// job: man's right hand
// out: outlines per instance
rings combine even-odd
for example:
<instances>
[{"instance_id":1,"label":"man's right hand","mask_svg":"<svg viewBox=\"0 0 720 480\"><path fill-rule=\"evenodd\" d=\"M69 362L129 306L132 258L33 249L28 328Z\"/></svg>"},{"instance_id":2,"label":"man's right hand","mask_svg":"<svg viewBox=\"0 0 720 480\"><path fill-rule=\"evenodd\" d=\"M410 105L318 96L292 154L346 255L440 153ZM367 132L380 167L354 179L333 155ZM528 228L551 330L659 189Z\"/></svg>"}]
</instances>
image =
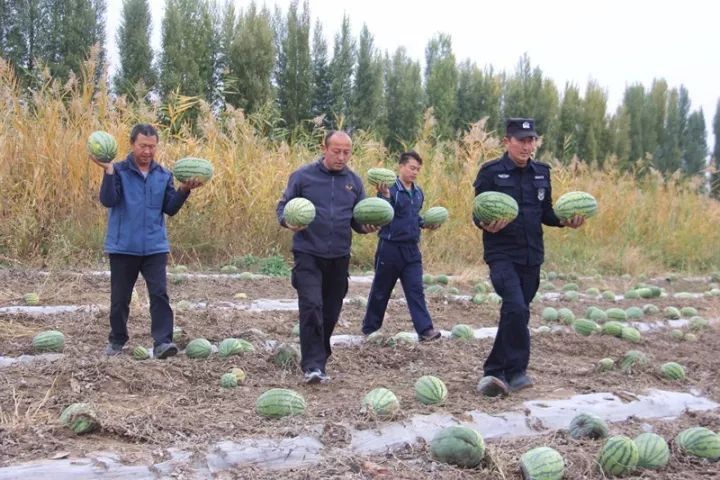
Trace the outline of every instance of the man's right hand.
<instances>
[{"instance_id":1,"label":"man's right hand","mask_svg":"<svg viewBox=\"0 0 720 480\"><path fill-rule=\"evenodd\" d=\"M510 223L508 220L497 220L487 224L480 223L480 226L486 231L490 233L496 233L503 229Z\"/></svg>"},{"instance_id":2,"label":"man's right hand","mask_svg":"<svg viewBox=\"0 0 720 480\"><path fill-rule=\"evenodd\" d=\"M286 225L288 229L294 232L298 232L303 230L307 228L307 226L298 226L292 225L286 222Z\"/></svg>"},{"instance_id":3,"label":"man's right hand","mask_svg":"<svg viewBox=\"0 0 720 480\"><path fill-rule=\"evenodd\" d=\"M89 154L88 157L92 162L100 166L105 169L105 173L111 175L115 172L114 171L113 163L111 162L104 163L99 161L94 156Z\"/></svg>"},{"instance_id":4,"label":"man's right hand","mask_svg":"<svg viewBox=\"0 0 720 480\"><path fill-rule=\"evenodd\" d=\"M389 187L387 184L383 183L378 183L376 187L377 188L377 192L381 194L384 198L390 198L390 192Z\"/></svg>"}]
</instances>

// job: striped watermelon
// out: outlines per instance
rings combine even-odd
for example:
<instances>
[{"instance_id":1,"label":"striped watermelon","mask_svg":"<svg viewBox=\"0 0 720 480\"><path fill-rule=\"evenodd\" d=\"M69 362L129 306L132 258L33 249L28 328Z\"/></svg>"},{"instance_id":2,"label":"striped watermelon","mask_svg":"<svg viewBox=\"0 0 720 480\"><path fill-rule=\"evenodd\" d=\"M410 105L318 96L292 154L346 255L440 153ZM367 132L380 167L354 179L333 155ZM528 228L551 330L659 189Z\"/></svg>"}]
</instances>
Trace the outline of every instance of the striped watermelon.
<instances>
[{"instance_id":1,"label":"striped watermelon","mask_svg":"<svg viewBox=\"0 0 720 480\"><path fill-rule=\"evenodd\" d=\"M685 371L682 365L675 362L668 362L660 365L660 372L662 376L670 380L685 380Z\"/></svg>"},{"instance_id":2,"label":"striped watermelon","mask_svg":"<svg viewBox=\"0 0 720 480\"><path fill-rule=\"evenodd\" d=\"M559 308L558 311L559 320L563 323L567 325L571 325L576 319L575 314L568 308Z\"/></svg>"},{"instance_id":3,"label":"striped watermelon","mask_svg":"<svg viewBox=\"0 0 720 480\"><path fill-rule=\"evenodd\" d=\"M681 452L695 456L712 460L720 460L720 436L712 431L704 427L691 427L679 433L675 438L675 443Z\"/></svg>"},{"instance_id":4,"label":"striped watermelon","mask_svg":"<svg viewBox=\"0 0 720 480\"><path fill-rule=\"evenodd\" d=\"M626 373L631 373L640 370L645 367L649 364L649 360L646 355L642 352L635 350L631 350L626 353L621 361L620 366L622 370Z\"/></svg>"},{"instance_id":5,"label":"striped watermelon","mask_svg":"<svg viewBox=\"0 0 720 480\"><path fill-rule=\"evenodd\" d=\"M653 292L653 290L647 287L641 287L636 289L636 291L640 298L644 298L645 299L654 297Z\"/></svg>"},{"instance_id":6,"label":"striped watermelon","mask_svg":"<svg viewBox=\"0 0 720 480\"><path fill-rule=\"evenodd\" d=\"M638 467L652 469L658 469L663 467L668 463L670 455L668 444L664 438L654 433L647 432L639 435L633 440L639 451Z\"/></svg>"},{"instance_id":7,"label":"striped watermelon","mask_svg":"<svg viewBox=\"0 0 720 480\"><path fill-rule=\"evenodd\" d=\"M674 340L681 341L684 339L685 334L682 330L678 329L674 329L672 330L671 331L671 336Z\"/></svg>"},{"instance_id":8,"label":"striped watermelon","mask_svg":"<svg viewBox=\"0 0 720 480\"><path fill-rule=\"evenodd\" d=\"M563 285L561 290L564 292L571 291L579 291L579 286L575 283L567 283Z\"/></svg>"},{"instance_id":9,"label":"striped watermelon","mask_svg":"<svg viewBox=\"0 0 720 480\"><path fill-rule=\"evenodd\" d=\"M283 215L286 224L293 226L303 227L309 225L314 219L316 215L316 210L311 201L301 197L296 197L287 202L284 208Z\"/></svg>"},{"instance_id":10,"label":"striped watermelon","mask_svg":"<svg viewBox=\"0 0 720 480\"><path fill-rule=\"evenodd\" d=\"M430 449L432 457L441 462L450 464L465 468L473 468L478 466L483 460L485 456L485 446L484 441L480 433L473 429L461 426L452 426L440 430L433 438L431 442Z\"/></svg>"},{"instance_id":11,"label":"striped watermelon","mask_svg":"<svg viewBox=\"0 0 720 480\"><path fill-rule=\"evenodd\" d=\"M688 325L690 329L696 331L701 330L709 326L708 320L704 318L699 316L694 316L696 317L691 318Z\"/></svg>"},{"instance_id":12,"label":"striped watermelon","mask_svg":"<svg viewBox=\"0 0 720 480\"><path fill-rule=\"evenodd\" d=\"M117 142L112 135L104 131L95 131L88 137L87 144L87 150L94 158L103 163L109 163L116 157L118 148Z\"/></svg>"},{"instance_id":13,"label":"striped watermelon","mask_svg":"<svg viewBox=\"0 0 720 480\"><path fill-rule=\"evenodd\" d=\"M635 343L641 342L641 333L635 327L624 326L621 331L620 338Z\"/></svg>"},{"instance_id":14,"label":"striped watermelon","mask_svg":"<svg viewBox=\"0 0 720 480\"><path fill-rule=\"evenodd\" d=\"M622 331L624 327L622 323L615 321L608 321L602 325L601 330L602 335L609 335L617 337L621 337Z\"/></svg>"},{"instance_id":15,"label":"striped watermelon","mask_svg":"<svg viewBox=\"0 0 720 480\"><path fill-rule=\"evenodd\" d=\"M246 377L246 374L241 368L235 367L231 369L229 373L233 374L235 377L238 384L239 384L245 381Z\"/></svg>"},{"instance_id":16,"label":"striped watermelon","mask_svg":"<svg viewBox=\"0 0 720 480\"><path fill-rule=\"evenodd\" d=\"M608 434L609 430L606 422L601 418L595 415L586 413L582 413L577 415L572 419L568 429L572 438L577 439L589 438L594 439L605 438Z\"/></svg>"},{"instance_id":17,"label":"striped watermelon","mask_svg":"<svg viewBox=\"0 0 720 480\"><path fill-rule=\"evenodd\" d=\"M573 324L573 329L579 334L584 336L588 336L600 330L599 326L594 321L586 319L581 318L574 321Z\"/></svg>"},{"instance_id":18,"label":"striped watermelon","mask_svg":"<svg viewBox=\"0 0 720 480\"><path fill-rule=\"evenodd\" d=\"M598 323L605 323L608 319L606 312L598 307L592 306L587 309L585 315L585 317Z\"/></svg>"},{"instance_id":19,"label":"striped watermelon","mask_svg":"<svg viewBox=\"0 0 720 480\"><path fill-rule=\"evenodd\" d=\"M225 265L221 267L220 272L223 273L230 274L234 274L238 273L239 270L237 266L230 264L229 265Z\"/></svg>"},{"instance_id":20,"label":"striped watermelon","mask_svg":"<svg viewBox=\"0 0 720 480\"><path fill-rule=\"evenodd\" d=\"M40 301L39 295L35 292L31 292L23 295L23 300L26 305L30 306L34 306L39 305Z\"/></svg>"},{"instance_id":21,"label":"striped watermelon","mask_svg":"<svg viewBox=\"0 0 720 480\"><path fill-rule=\"evenodd\" d=\"M238 383L236 375L229 372L222 375L220 379L220 384L222 388L232 388L237 387Z\"/></svg>"},{"instance_id":22,"label":"striped watermelon","mask_svg":"<svg viewBox=\"0 0 720 480\"><path fill-rule=\"evenodd\" d=\"M608 439L600 451L597 461L599 468L605 475L614 476L621 476L630 473L636 468L639 458L639 451L633 440L625 436L613 436Z\"/></svg>"},{"instance_id":23,"label":"striped watermelon","mask_svg":"<svg viewBox=\"0 0 720 480\"><path fill-rule=\"evenodd\" d=\"M74 433L79 434L89 433L99 428L100 424L94 411L86 403L73 403L64 409L59 419L62 424L70 428Z\"/></svg>"},{"instance_id":24,"label":"striped watermelon","mask_svg":"<svg viewBox=\"0 0 720 480\"><path fill-rule=\"evenodd\" d=\"M375 331L367 336L366 338L366 342L375 345L382 345L386 344L387 339L386 338L380 331Z\"/></svg>"},{"instance_id":25,"label":"striped watermelon","mask_svg":"<svg viewBox=\"0 0 720 480\"><path fill-rule=\"evenodd\" d=\"M481 193L475 197L473 207L473 216L482 223L487 224L497 220L513 221L518 216L518 205L515 199L508 195L500 192L491 191L487 191Z\"/></svg>"},{"instance_id":26,"label":"striped watermelon","mask_svg":"<svg viewBox=\"0 0 720 480\"><path fill-rule=\"evenodd\" d=\"M205 358L209 357L212 352L212 347L211 343L207 340L203 338L196 338L189 342L185 350L186 356L190 358Z\"/></svg>"},{"instance_id":27,"label":"striped watermelon","mask_svg":"<svg viewBox=\"0 0 720 480\"><path fill-rule=\"evenodd\" d=\"M32 341L32 345L35 351L40 353L47 352L62 352L64 348L64 335L62 332L55 330L49 330L38 333L34 336Z\"/></svg>"},{"instance_id":28,"label":"striped watermelon","mask_svg":"<svg viewBox=\"0 0 720 480\"><path fill-rule=\"evenodd\" d=\"M400 332L395 335L387 339L386 345L390 347L403 346L408 346L416 344L418 340L415 335L409 332Z\"/></svg>"},{"instance_id":29,"label":"striped watermelon","mask_svg":"<svg viewBox=\"0 0 720 480\"><path fill-rule=\"evenodd\" d=\"M133 358L140 361L149 359L150 358L150 354L148 350L144 347L142 346L138 346L133 349L132 354Z\"/></svg>"},{"instance_id":30,"label":"striped watermelon","mask_svg":"<svg viewBox=\"0 0 720 480\"><path fill-rule=\"evenodd\" d=\"M654 315L659 313L660 312L659 308L655 305L651 304L647 304L643 306L643 310L644 314L649 315Z\"/></svg>"},{"instance_id":31,"label":"striped watermelon","mask_svg":"<svg viewBox=\"0 0 720 480\"><path fill-rule=\"evenodd\" d=\"M472 327L468 325L464 324L458 324L453 327L451 331L451 337L456 338L462 340L474 340L474 331Z\"/></svg>"},{"instance_id":32,"label":"striped watermelon","mask_svg":"<svg viewBox=\"0 0 720 480\"><path fill-rule=\"evenodd\" d=\"M640 293L636 290L629 290L624 294L624 298L627 299L636 299L641 298L640 295Z\"/></svg>"},{"instance_id":33,"label":"striped watermelon","mask_svg":"<svg viewBox=\"0 0 720 480\"><path fill-rule=\"evenodd\" d=\"M356 221L362 225L369 225L382 226L390 223L394 216L394 210L391 204L386 200L376 197L370 197L362 200L356 204L353 210L353 216Z\"/></svg>"},{"instance_id":34,"label":"striped watermelon","mask_svg":"<svg viewBox=\"0 0 720 480\"><path fill-rule=\"evenodd\" d=\"M362 404L365 411L371 415L379 417L390 417L399 411L400 407L399 400L393 392L385 388L380 387L372 390L366 394L362 401Z\"/></svg>"},{"instance_id":35,"label":"striped watermelon","mask_svg":"<svg viewBox=\"0 0 720 480\"><path fill-rule=\"evenodd\" d=\"M299 415L304 413L306 406L305 400L301 394L291 389L273 388L262 393L256 400L256 412L263 417L274 418Z\"/></svg>"},{"instance_id":36,"label":"striped watermelon","mask_svg":"<svg viewBox=\"0 0 720 480\"><path fill-rule=\"evenodd\" d=\"M605 312L609 320L614 320L623 322L627 321L627 315L626 311L620 308L613 307L606 310Z\"/></svg>"},{"instance_id":37,"label":"striped watermelon","mask_svg":"<svg viewBox=\"0 0 720 480\"><path fill-rule=\"evenodd\" d=\"M196 180L204 183L210 180L213 174L213 166L208 160L201 158L187 157L181 159L176 162L173 168L173 173L176 179L181 182L186 182L192 180Z\"/></svg>"},{"instance_id":38,"label":"striped watermelon","mask_svg":"<svg viewBox=\"0 0 720 480\"><path fill-rule=\"evenodd\" d=\"M271 357L273 363L277 366L283 368L288 368L297 365L300 361L300 352L296 346L285 343L281 343L274 350Z\"/></svg>"},{"instance_id":39,"label":"striped watermelon","mask_svg":"<svg viewBox=\"0 0 720 480\"><path fill-rule=\"evenodd\" d=\"M558 480L562 479L564 475L565 465L563 457L555 450L549 447L537 447L523 454L520 459L521 469L524 480Z\"/></svg>"},{"instance_id":40,"label":"striped watermelon","mask_svg":"<svg viewBox=\"0 0 720 480\"><path fill-rule=\"evenodd\" d=\"M613 369L615 362L612 358L605 357L607 358L602 358L598 363L597 367L598 371L608 371Z\"/></svg>"},{"instance_id":41,"label":"striped watermelon","mask_svg":"<svg viewBox=\"0 0 720 480\"><path fill-rule=\"evenodd\" d=\"M421 403L427 405L436 405L444 402L448 393L447 389L443 381L437 377L428 375L419 378L415 383L415 391L416 399Z\"/></svg>"},{"instance_id":42,"label":"striped watermelon","mask_svg":"<svg viewBox=\"0 0 720 480\"><path fill-rule=\"evenodd\" d=\"M576 215L586 218L592 217L597 213L598 207L596 199L590 194L586 192L576 191L568 192L559 197L554 207L555 214L562 220L567 220Z\"/></svg>"},{"instance_id":43,"label":"striped watermelon","mask_svg":"<svg viewBox=\"0 0 720 480\"><path fill-rule=\"evenodd\" d=\"M664 318L669 319L677 319L681 318L681 315L680 310L675 307L671 306L667 306L669 307L664 308L663 312Z\"/></svg>"},{"instance_id":44,"label":"striped watermelon","mask_svg":"<svg viewBox=\"0 0 720 480\"><path fill-rule=\"evenodd\" d=\"M445 207L437 206L427 209L421 216L424 226L430 226L441 225L448 219L449 215L448 211Z\"/></svg>"},{"instance_id":45,"label":"striped watermelon","mask_svg":"<svg viewBox=\"0 0 720 480\"><path fill-rule=\"evenodd\" d=\"M628 319L635 320L642 318L644 314L643 310L639 307L635 306L631 306L626 309L626 314Z\"/></svg>"},{"instance_id":46,"label":"striped watermelon","mask_svg":"<svg viewBox=\"0 0 720 480\"><path fill-rule=\"evenodd\" d=\"M553 307L547 307L543 309L542 316L542 321L547 322L557 322L559 319L559 314L558 310Z\"/></svg>"},{"instance_id":47,"label":"striped watermelon","mask_svg":"<svg viewBox=\"0 0 720 480\"><path fill-rule=\"evenodd\" d=\"M601 297L606 300L613 301L615 301L616 297L614 292L610 290L605 290L601 293Z\"/></svg>"},{"instance_id":48,"label":"striped watermelon","mask_svg":"<svg viewBox=\"0 0 720 480\"><path fill-rule=\"evenodd\" d=\"M393 184L396 180L396 176L395 172L389 169L383 168L370 168L367 173L368 182L372 185L377 187L379 184L383 184L389 186Z\"/></svg>"},{"instance_id":49,"label":"striped watermelon","mask_svg":"<svg viewBox=\"0 0 720 480\"><path fill-rule=\"evenodd\" d=\"M242 339L232 338L228 338L223 340L220 344L218 348L218 353L220 357L225 358L232 355L236 355L249 352L254 351L254 347L251 343L247 341Z\"/></svg>"}]
</instances>

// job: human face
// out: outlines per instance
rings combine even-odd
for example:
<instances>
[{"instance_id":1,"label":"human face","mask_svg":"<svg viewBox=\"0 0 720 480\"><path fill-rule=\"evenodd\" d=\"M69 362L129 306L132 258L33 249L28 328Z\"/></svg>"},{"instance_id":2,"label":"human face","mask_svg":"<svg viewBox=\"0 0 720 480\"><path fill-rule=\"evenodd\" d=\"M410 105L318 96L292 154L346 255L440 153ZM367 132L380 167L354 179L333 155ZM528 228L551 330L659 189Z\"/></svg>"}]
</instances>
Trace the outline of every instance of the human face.
<instances>
[{"instance_id":1,"label":"human face","mask_svg":"<svg viewBox=\"0 0 720 480\"><path fill-rule=\"evenodd\" d=\"M520 139L513 137L504 137L504 144L511 159L518 167L525 167L532 156L536 148L536 143L537 141L535 137L527 137Z\"/></svg>"},{"instance_id":2,"label":"human face","mask_svg":"<svg viewBox=\"0 0 720 480\"><path fill-rule=\"evenodd\" d=\"M352 154L352 142L350 138L346 133L339 132L332 135L327 141L327 145L323 145L322 148L324 158L323 162L326 168L331 171L339 171L343 169L349 161Z\"/></svg>"},{"instance_id":3,"label":"human face","mask_svg":"<svg viewBox=\"0 0 720 480\"><path fill-rule=\"evenodd\" d=\"M408 186L415 182L418 175L420 171L422 166L416 159L410 158L407 162L399 165L398 171L398 175L403 185Z\"/></svg>"},{"instance_id":4,"label":"human face","mask_svg":"<svg viewBox=\"0 0 720 480\"><path fill-rule=\"evenodd\" d=\"M154 158L155 153L158 142L157 136L146 136L142 134L138 134L134 142L131 144L133 156L138 167L148 167Z\"/></svg>"}]
</instances>

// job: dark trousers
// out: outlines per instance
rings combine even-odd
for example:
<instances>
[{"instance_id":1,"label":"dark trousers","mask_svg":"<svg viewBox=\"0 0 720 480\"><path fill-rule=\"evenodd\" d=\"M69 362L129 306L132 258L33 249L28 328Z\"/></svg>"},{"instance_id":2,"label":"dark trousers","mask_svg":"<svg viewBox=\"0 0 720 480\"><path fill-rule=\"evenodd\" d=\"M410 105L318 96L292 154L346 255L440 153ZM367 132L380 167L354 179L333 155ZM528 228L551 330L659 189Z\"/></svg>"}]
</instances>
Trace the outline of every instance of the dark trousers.
<instances>
[{"instance_id":1,"label":"dark trousers","mask_svg":"<svg viewBox=\"0 0 720 480\"><path fill-rule=\"evenodd\" d=\"M324 372L327 361L331 354L330 339L339 317L348 287L349 256L331 259L327 259L300 252L294 252L294 265L291 278L292 286L296 289L298 297L301 353L301 366L304 371L319 369Z\"/></svg>"},{"instance_id":2,"label":"dark trousers","mask_svg":"<svg viewBox=\"0 0 720 480\"><path fill-rule=\"evenodd\" d=\"M109 342L118 345L124 345L129 339L127 325L129 310L133 289L140 272L146 281L150 301L151 331L155 346L172 341L173 327L173 313L169 303L166 278L167 254L161 253L147 256L139 256L119 254L109 254L111 277L111 297Z\"/></svg>"},{"instance_id":3,"label":"dark trousers","mask_svg":"<svg viewBox=\"0 0 720 480\"><path fill-rule=\"evenodd\" d=\"M369 334L381 328L389 299L393 289L399 278L403 288L413 324L417 333L421 334L433 327L432 321L426 305L422 279L423 274L421 254L417 243L396 243L380 239L375 257L375 274L368 300L368 304L362 327L363 334Z\"/></svg>"},{"instance_id":4,"label":"dark trousers","mask_svg":"<svg viewBox=\"0 0 720 480\"><path fill-rule=\"evenodd\" d=\"M529 305L538 290L539 283L540 265L534 266L519 265L509 261L500 261L490 264L490 276L494 289L502 298L502 303L498 330L493 347L484 365L484 374L504 378L508 381L518 374L525 373L528 366L530 354L530 336L528 326L530 316L529 311Z\"/></svg>"}]
</instances>

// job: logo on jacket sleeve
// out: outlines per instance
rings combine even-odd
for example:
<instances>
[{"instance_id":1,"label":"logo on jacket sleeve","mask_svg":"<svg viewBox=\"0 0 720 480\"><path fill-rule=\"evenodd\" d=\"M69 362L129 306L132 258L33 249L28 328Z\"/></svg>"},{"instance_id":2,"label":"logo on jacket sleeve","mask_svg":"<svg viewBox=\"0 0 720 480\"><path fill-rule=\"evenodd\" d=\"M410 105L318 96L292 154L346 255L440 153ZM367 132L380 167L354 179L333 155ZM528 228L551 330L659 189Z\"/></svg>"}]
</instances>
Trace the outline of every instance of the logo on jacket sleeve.
<instances>
[{"instance_id":1,"label":"logo on jacket sleeve","mask_svg":"<svg viewBox=\"0 0 720 480\"><path fill-rule=\"evenodd\" d=\"M354 186L351 184L346 184L345 186L346 190L351 191L353 191L354 190Z\"/></svg>"},{"instance_id":2,"label":"logo on jacket sleeve","mask_svg":"<svg viewBox=\"0 0 720 480\"><path fill-rule=\"evenodd\" d=\"M537 193L537 197L539 201L543 201L545 197L546 188L539 188Z\"/></svg>"}]
</instances>

